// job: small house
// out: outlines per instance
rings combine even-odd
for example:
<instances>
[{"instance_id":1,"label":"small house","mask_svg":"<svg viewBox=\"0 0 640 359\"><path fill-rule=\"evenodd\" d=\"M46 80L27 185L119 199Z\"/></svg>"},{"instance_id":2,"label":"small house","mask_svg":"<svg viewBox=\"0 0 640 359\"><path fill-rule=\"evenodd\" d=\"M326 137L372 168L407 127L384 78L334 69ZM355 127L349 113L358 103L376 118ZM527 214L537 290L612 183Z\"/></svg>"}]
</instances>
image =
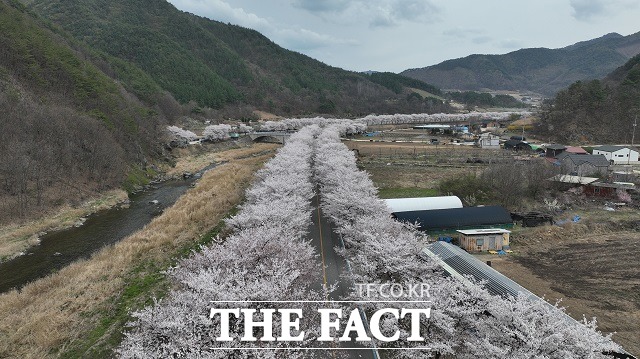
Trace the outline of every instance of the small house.
<instances>
[{"instance_id":1,"label":"small house","mask_svg":"<svg viewBox=\"0 0 640 359\"><path fill-rule=\"evenodd\" d=\"M565 175L559 174L548 179L549 180L560 184L561 189L566 190L570 188L576 187L580 187L598 181L598 177L587 177L581 176Z\"/></svg>"},{"instance_id":2,"label":"small house","mask_svg":"<svg viewBox=\"0 0 640 359\"><path fill-rule=\"evenodd\" d=\"M586 155L590 154L588 152L581 147L572 146L568 146L565 151L568 153L575 154Z\"/></svg>"},{"instance_id":3,"label":"small house","mask_svg":"<svg viewBox=\"0 0 640 359\"><path fill-rule=\"evenodd\" d=\"M498 228L490 228L488 229L479 229L457 230L460 235L459 239L460 247L469 252L478 252L491 250L495 250L497 251L505 249L509 246L509 236L511 232L509 230Z\"/></svg>"},{"instance_id":4,"label":"small house","mask_svg":"<svg viewBox=\"0 0 640 359\"><path fill-rule=\"evenodd\" d=\"M510 139L511 140L507 140L504 144L504 149L509 149L517 151L531 151L532 149L530 145L526 142L523 141Z\"/></svg>"},{"instance_id":5,"label":"small house","mask_svg":"<svg viewBox=\"0 0 640 359\"><path fill-rule=\"evenodd\" d=\"M638 162L639 155L638 151L635 150L630 147L618 146L601 146L593 149L593 155L603 155L610 163L615 164L624 164L632 162Z\"/></svg>"},{"instance_id":6,"label":"small house","mask_svg":"<svg viewBox=\"0 0 640 359\"><path fill-rule=\"evenodd\" d=\"M567 148L566 146L558 144L551 144L544 147L546 148L545 152L545 157L550 158L555 158L560 154L564 152Z\"/></svg>"},{"instance_id":7,"label":"small house","mask_svg":"<svg viewBox=\"0 0 640 359\"><path fill-rule=\"evenodd\" d=\"M582 177L584 176L603 175L607 173L609 166L609 161L602 155L583 155L564 152L557 156L557 160L561 166L564 173Z\"/></svg>"},{"instance_id":8,"label":"small house","mask_svg":"<svg viewBox=\"0 0 640 359\"><path fill-rule=\"evenodd\" d=\"M626 192L635 189L635 185L632 183L620 183L622 182L614 183L594 182L584 186L583 193L588 197L597 197L615 199L619 197L618 192Z\"/></svg>"},{"instance_id":9,"label":"small house","mask_svg":"<svg viewBox=\"0 0 640 359\"><path fill-rule=\"evenodd\" d=\"M477 142L477 144L480 148L487 149L499 149L500 147L500 137L489 133L483 133L479 138Z\"/></svg>"}]
</instances>

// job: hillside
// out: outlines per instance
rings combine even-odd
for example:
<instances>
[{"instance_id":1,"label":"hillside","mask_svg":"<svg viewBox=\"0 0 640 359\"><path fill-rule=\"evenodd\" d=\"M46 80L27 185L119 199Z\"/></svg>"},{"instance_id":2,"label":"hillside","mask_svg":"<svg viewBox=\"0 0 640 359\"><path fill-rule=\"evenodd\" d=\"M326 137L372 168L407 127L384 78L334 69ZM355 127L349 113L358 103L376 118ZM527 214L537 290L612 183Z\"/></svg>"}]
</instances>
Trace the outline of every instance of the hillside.
<instances>
[{"instance_id":1,"label":"hillside","mask_svg":"<svg viewBox=\"0 0 640 359\"><path fill-rule=\"evenodd\" d=\"M19 218L24 218L53 206L80 202L85 196L107 189L121 186L130 174L143 168L148 158L157 157L161 149L157 147L157 129L164 126L164 118L157 112L144 106L90 61L90 52L61 35L50 30L16 1L0 0L0 105L0 219L0 223Z\"/></svg>"},{"instance_id":2,"label":"hillside","mask_svg":"<svg viewBox=\"0 0 640 359\"><path fill-rule=\"evenodd\" d=\"M624 36L614 33L595 39L578 43L559 49L535 48L522 49L503 55L471 55L464 58L449 60L433 66L406 70L400 74L424 81L444 89L471 90L509 90L530 91L549 96L577 81L582 81L602 78L640 52L640 33Z\"/></svg>"},{"instance_id":3,"label":"hillside","mask_svg":"<svg viewBox=\"0 0 640 359\"><path fill-rule=\"evenodd\" d=\"M564 90L560 91L554 99L546 104L537 130L541 136L545 137L550 141L554 141L566 143L631 143L633 124L635 118L640 116L640 55L637 55L603 79L584 82L576 82Z\"/></svg>"},{"instance_id":4,"label":"hillside","mask_svg":"<svg viewBox=\"0 0 640 359\"><path fill-rule=\"evenodd\" d=\"M90 46L108 55L105 60L110 63L125 86L141 98L155 91L153 84L172 93L183 105L192 102L199 106L217 109L232 108L258 109L282 115L301 115L315 113L357 115L375 112L440 111L446 109L441 102L433 109L432 101L425 103L408 98L406 93L397 93L373 82L364 75L332 67L298 53L280 47L256 31L211 20L180 11L164 0L52 0L24 0L30 9L53 22ZM127 64L141 70L152 80L144 82L131 75L127 69L113 64Z\"/></svg>"}]
</instances>

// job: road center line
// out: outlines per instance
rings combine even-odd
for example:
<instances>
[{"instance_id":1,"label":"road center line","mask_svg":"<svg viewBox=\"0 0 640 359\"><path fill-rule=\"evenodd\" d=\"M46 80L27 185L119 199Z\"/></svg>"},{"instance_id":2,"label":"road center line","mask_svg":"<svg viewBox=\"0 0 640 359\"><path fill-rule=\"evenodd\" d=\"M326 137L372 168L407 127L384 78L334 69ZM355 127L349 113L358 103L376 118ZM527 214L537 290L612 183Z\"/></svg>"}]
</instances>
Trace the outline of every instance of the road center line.
<instances>
[{"instance_id":1,"label":"road center line","mask_svg":"<svg viewBox=\"0 0 640 359\"><path fill-rule=\"evenodd\" d=\"M326 266L324 253L323 242L322 228L321 219L320 205L318 196L316 196L317 206L317 211L318 225L320 245L321 258L322 262L323 282L325 297L327 301L329 300L328 293L328 283L326 273Z\"/></svg>"}]
</instances>

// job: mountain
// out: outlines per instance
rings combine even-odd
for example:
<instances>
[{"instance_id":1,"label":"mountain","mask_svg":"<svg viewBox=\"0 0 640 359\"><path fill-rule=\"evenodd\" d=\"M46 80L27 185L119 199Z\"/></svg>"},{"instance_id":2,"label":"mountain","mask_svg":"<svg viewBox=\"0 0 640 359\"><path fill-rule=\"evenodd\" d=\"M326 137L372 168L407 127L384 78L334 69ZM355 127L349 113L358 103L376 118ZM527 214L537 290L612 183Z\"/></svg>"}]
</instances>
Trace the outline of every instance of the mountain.
<instances>
[{"instance_id":1,"label":"mountain","mask_svg":"<svg viewBox=\"0 0 640 359\"><path fill-rule=\"evenodd\" d=\"M29 216L33 213L46 210L50 205L79 202L86 195L111 188L119 187L128 181L131 186L150 158L159 157L162 150L157 141L166 122L161 112L143 104L117 82L94 64L91 51L64 34L56 31L32 14L20 3L14 0L0 0L0 109L0 223ZM109 73L109 65L102 66Z\"/></svg>"},{"instance_id":2,"label":"mountain","mask_svg":"<svg viewBox=\"0 0 640 359\"><path fill-rule=\"evenodd\" d=\"M536 130L539 135L552 142L584 144L631 143L632 139L634 120L640 117L640 55L636 55L622 66L616 69L602 80L580 81L573 84L566 89L559 91L554 99L546 103L543 109L541 120Z\"/></svg>"},{"instance_id":3,"label":"mountain","mask_svg":"<svg viewBox=\"0 0 640 359\"><path fill-rule=\"evenodd\" d=\"M510 90L529 91L549 96L577 81L582 81L601 78L640 52L640 33L625 36L615 33L608 34L599 38L581 42L559 49L535 48L522 49L503 55L471 55L464 58L449 60L436 65L422 68L405 70L400 74L447 89L468 90Z\"/></svg>"},{"instance_id":4,"label":"mountain","mask_svg":"<svg viewBox=\"0 0 640 359\"><path fill-rule=\"evenodd\" d=\"M141 98L146 98L160 88L169 92L184 105L191 102L198 106L219 109L244 107L258 109L282 115L302 115L316 113L354 115L383 112L428 111L433 102L424 103L408 98L410 91L398 93L373 82L365 75L329 66L299 53L287 50L277 45L256 31L211 20L177 10L174 6L163 0L24 0L29 9L52 22L102 54L126 88ZM132 75L131 68L140 70Z\"/></svg>"}]
</instances>

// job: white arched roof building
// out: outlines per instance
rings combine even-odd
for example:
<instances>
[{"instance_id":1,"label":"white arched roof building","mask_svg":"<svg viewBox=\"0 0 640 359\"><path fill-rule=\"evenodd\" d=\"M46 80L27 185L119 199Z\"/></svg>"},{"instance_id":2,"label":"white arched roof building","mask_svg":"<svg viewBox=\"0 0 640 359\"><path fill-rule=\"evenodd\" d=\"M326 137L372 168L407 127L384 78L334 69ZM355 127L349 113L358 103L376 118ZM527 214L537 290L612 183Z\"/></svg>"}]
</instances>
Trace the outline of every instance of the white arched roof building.
<instances>
[{"instance_id":1,"label":"white arched roof building","mask_svg":"<svg viewBox=\"0 0 640 359\"><path fill-rule=\"evenodd\" d=\"M436 210L441 209L462 208L463 206L461 200L456 196L441 196L439 197L430 197L408 198L403 198L385 199L386 204L390 208L392 213L413 211Z\"/></svg>"}]
</instances>

